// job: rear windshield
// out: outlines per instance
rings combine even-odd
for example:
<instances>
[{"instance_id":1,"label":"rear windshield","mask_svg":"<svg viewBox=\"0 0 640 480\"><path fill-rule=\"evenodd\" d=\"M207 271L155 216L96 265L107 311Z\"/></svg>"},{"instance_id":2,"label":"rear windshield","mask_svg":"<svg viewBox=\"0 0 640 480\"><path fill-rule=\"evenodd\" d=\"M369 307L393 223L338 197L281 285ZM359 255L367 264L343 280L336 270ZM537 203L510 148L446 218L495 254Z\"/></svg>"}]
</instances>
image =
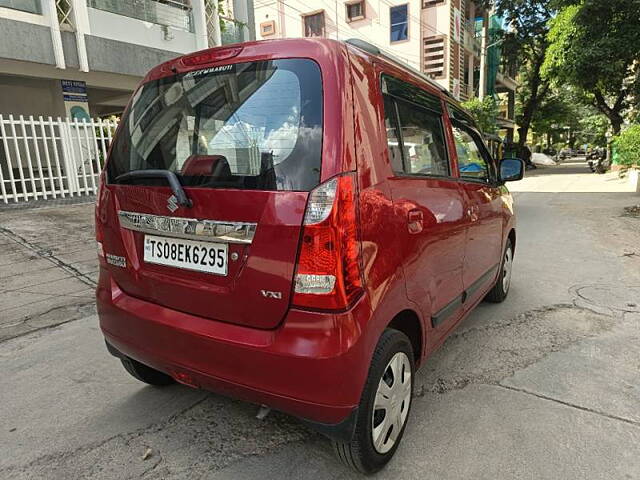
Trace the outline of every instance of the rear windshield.
<instances>
[{"instance_id":1,"label":"rear windshield","mask_svg":"<svg viewBox=\"0 0 640 480\"><path fill-rule=\"evenodd\" d=\"M210 188L225 188L309 191L320 182L322 131L322 89L320 69L314 61L303 59L284 59L233 64L207 68L149 82L137 91L113 146L107 168L109 183L118 183L118 176L134 170L165 169L175 173L183 185ZM134 182L138 185L162 185L163 179L127 179L127 183Z\"/></svg>"}]
</instances>

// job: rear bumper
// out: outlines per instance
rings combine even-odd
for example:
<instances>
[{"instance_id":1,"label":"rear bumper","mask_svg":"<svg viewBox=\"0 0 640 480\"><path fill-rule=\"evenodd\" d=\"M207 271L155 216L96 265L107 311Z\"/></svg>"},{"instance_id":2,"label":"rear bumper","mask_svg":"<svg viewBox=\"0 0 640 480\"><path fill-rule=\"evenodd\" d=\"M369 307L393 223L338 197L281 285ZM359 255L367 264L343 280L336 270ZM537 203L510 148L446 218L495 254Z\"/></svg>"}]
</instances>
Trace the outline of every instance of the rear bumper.
<instances>
[{"instance_id":1,"label":"rear bumper","mask_svg":"<svg viewBox=\"0 0 640 480\"><path fill-rule=\"evenodd\" d=\"M262 330L219 322L176 311L129 296L120 290L106 270L102 268L96 293L100 325L107 342L119 352L172 376L183 383L270 407L299 417L330 436L344 439L350 436L354 417L369 366L371 350L363 328L370 316L369 304L364 297L348 312L336 314L290 310L281 326L274 330Z\"/></svg>"}]
</instances>

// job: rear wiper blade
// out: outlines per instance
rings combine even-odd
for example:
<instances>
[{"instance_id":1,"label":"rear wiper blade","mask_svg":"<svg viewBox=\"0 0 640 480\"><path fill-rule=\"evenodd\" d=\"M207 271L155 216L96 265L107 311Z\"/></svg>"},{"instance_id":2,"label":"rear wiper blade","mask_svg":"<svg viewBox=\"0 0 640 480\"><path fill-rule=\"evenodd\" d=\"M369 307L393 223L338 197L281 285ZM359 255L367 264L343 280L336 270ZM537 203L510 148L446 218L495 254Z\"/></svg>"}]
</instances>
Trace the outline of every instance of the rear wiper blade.
<instances>
[{"instance_id":1,"label":"rear wiper blade","mask_svg":"<svg viewBox=\"0 0 640 480\"><path fill-rule=\"evenodd\" d=\"M177 204L186 207L192 207L193 203L186 194L175 173L168 170L156 169L147 169L143 170L134 170L121 174L114 179L119 183L130 179L153 178L163 178L167 180L176 198Z\"/></svg>"}]
</instances>

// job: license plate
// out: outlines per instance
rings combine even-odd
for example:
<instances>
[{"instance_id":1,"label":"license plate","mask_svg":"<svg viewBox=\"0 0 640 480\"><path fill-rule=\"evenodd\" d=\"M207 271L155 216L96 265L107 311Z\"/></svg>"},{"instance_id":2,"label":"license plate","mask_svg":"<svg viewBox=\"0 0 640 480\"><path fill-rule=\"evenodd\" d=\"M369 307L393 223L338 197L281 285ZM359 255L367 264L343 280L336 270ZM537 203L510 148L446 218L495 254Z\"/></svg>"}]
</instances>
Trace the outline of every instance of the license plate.
<instances>
[{"instance_id":1,"label":"license plate","mask_svg":"<svg viewBox=\"0 0 640 480\"><path fill-rule=\"evenodd\" d=\"M144 262L220 275L227 275L228 255L228 244L203 242L149 235L144 236Z\"/></svg>"}]
</instances>

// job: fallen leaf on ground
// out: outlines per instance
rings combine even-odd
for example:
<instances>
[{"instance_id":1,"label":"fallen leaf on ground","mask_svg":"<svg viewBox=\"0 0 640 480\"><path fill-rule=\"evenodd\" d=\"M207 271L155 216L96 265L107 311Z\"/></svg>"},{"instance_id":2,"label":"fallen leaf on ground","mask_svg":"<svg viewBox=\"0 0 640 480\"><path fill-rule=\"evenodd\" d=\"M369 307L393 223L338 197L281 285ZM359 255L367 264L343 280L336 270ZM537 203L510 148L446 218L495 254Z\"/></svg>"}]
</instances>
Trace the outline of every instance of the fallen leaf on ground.
<instances>
[{"instance_id":1,"label":"fallen leaf on ground","mask_svg":"<svg viewBox=\"0 0 640 480\"><path fill-rule=\"evenodd\" d=\"M639 217L640 215L640 205L634 205L636 206L632 206L624 207L624 215L629 216L634 216Z\"/></svg>"}]
</instances>

